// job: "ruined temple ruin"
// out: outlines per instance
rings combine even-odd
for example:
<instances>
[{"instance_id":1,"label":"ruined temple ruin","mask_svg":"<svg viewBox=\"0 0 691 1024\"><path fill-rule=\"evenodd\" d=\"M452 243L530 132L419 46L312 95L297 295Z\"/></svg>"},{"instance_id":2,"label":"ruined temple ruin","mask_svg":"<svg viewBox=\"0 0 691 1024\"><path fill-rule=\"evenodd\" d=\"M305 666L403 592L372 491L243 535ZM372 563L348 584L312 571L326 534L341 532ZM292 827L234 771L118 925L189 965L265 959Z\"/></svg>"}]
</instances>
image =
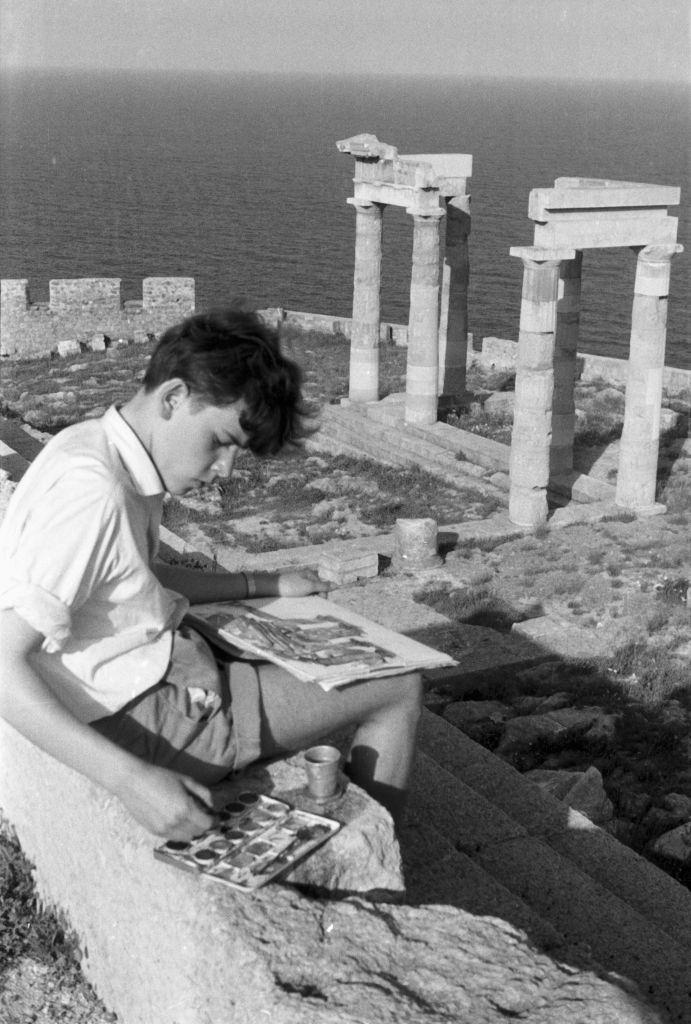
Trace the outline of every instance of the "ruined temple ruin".
<instances>
[{"instance_id":1,"label":"ruined temple ruin","mask_svg":"<svg viewBox=\"0 0 691 1024\"><path fill-rule=\"evenodd\" d=\"M402 206L413 217L414 229L408 334L405 421L416 424L434 423L437 417L439 395L453 399L465 392L467 342L468 236L470 229L468 180L472 172L472 156L464 154L400 154L394 147L380 142L373 134L361 134L337 143L338 150L355 157L354 196L347 200L356 210L355 262L350 367L350 401L362 403L378 400L378 347L379 343L382 217L386 205ZM447 216L443 268L440 274L440 220Z\"/></svg>"},{"instance_id":2,"label":"ruined temple ruin","mask_svg":"<svg viewBox=\"0 0 691 1024\"><path fill-rule=\"evenodd\" d=\"M556 179L553 188L537 188L530 192L529 217L535 222L533 246L512 247L509 252L523 261L524 269L515 390L516 394L511 446L509 516L518 525L535 527L547 520L547 487L556 480L568 483L573 473L574 405L583 249L627 246L637 254L624 422L617 478L615 503L639 514L655 512L655 492L671 257L683 249L677 242L677 218L669 216L667 207L679 204L680 190L674 187L608 180L564 177Z\"/></svg>"}]
</instances>

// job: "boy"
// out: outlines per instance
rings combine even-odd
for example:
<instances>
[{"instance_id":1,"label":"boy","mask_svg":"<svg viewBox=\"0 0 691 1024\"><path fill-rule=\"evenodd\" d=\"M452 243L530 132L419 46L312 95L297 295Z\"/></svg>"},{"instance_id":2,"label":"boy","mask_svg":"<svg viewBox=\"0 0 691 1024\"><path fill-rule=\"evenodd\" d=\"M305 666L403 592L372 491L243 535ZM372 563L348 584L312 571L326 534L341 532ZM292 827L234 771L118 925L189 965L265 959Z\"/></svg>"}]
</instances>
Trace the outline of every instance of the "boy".
<instances>
[{"instance_id":1,"label":"boy","mask_svg":"<svg viewBox=\"0 0 691 1024\"><path fill-rule=\"evenodd\" d=\"M357 726L346 767L351 777L399 817L411 768L421 704L421 682L418 673L359 682L329 693L289 676L272 664L236 660L220 667L208 645L181 621L190 603L273 595L300 596L328 588L311 574L205 573L155 562L164 493L181 494L230 474L237 450L248 449L259 455L277 452L309 431L298 367L281 353L277 335L253 314L222 310L193 316L165 332L152 355L140 390L120 408L111 407L102 418L71 426L51 439L17 486L0 531L0 715L30 741L117 796L139 822L155 835L187 840L212 825L210 785L251 762L302 748L341 726Z\"/></svg>"}]
</instances>

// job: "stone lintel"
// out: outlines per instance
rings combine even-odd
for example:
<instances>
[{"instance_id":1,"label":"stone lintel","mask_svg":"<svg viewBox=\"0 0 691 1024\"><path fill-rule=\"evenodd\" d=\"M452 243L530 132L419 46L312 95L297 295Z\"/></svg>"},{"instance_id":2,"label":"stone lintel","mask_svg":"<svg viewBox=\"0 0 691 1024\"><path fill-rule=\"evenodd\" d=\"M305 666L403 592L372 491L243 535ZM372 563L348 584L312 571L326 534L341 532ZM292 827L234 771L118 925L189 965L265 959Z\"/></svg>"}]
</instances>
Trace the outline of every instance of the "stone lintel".
<instances>
[{"instance_id":1,"label":"stone lintel","mask_svg":"<svg viewBox=\"0 0 691 1024\"><path fill-rule=\"evenodd\" d=\"M680 187L602 179L572 178L556 178L554 188L538 188L531 191L529 199L529 218L543 222L547 219L549 210L561 210L646 207L666 207L680 205Z\"/></svg>"},{"instance_id":2,"label":"stone lintel","mask_svg":"<svg viewBox=\"0 0 691 1024\"><path fill-rule=\"evenodd\" d=\"M472 168L473 158L471 154L445 154L400 154L398 159L405 162L431 164L436 176L447 178L469 178L472 174Z\"/></svg>"},{"instance_id":3,"label":"stone lintel","mask_svg":"<svg viewBox=\"0 0 691 1024\"><path fill-rule=\"evenodd\" d=\"M642 212L640 218L623 217L613 220L603 220L595 210L591 218L564 221L554 219L544 223L536 223L534 231L534 245L548 249L558 249L563 246L571 246L575 249L604 248L626 246L666 245L676 243L678 220L674 217L648 216Z\"/></svg>"},{"instance_id":4,"label":"stone lintel","mask_svg":"<svg viewBox=\"0 0 691 1024\"><path fill-rule=\"evenodd\" d=\"M538 263L551 262L559 262L574 259L576 255L576 250L572 248L560 247L542 247L538 245L531 246L514 246L509 249L509 254L520 259Z\"/></svg>"},{"instance_id":5,"label":"stone lintel","mask_svg":"<svg viewBox=\"0 0 691 1024\"><path fill-rule=\"evenodd\" d=\"M377 203L384 205L392 205L406 208L413 205L432 211L440 208L441 198L438 190L427 190L413 187L382 182L354 182L354 196L346 201L354 205L371 205Z\"/></svg>"}]
</instances>

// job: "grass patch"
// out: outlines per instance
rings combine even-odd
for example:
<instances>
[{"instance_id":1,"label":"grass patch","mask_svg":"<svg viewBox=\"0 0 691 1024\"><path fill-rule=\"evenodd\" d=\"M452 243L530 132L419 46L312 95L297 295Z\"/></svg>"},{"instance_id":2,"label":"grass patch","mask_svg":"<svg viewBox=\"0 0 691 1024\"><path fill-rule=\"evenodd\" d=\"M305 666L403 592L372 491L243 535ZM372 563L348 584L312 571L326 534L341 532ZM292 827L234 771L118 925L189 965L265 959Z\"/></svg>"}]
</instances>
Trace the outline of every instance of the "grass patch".
<instances>
[{"instance_id":1,"label":"grass patch","mask_svg":"<svg viewBox=\"0 0 691 1024\"><path fill-rule=\"evenodd\" d=\"M16 960L28 956L55 969L65 986L92 991L80 975L78 943L65 924L57 915L42 908L35 893L30 865L16 841L0 828L0 963L6 970Z\"/></svg>"}]
</instances>

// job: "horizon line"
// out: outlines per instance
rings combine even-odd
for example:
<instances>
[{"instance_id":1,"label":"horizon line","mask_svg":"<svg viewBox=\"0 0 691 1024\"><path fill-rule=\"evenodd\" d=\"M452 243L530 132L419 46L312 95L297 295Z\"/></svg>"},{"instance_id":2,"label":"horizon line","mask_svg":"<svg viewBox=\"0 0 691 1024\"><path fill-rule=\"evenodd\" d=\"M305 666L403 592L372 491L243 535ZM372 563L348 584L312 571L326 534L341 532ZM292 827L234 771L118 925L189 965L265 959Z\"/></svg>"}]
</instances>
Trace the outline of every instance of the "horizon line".
<instances>
[{"instance_id":1,"label":"horizon line","mask_svg":"<svg viewBox=\"0 0 691 1024\"><path fill-rule=\"evenodd\" d=\"M182 75L186 76L197 75L212 77L273 78L347 79L356 78L441 80L456 80L548 82L559 82L577 84L589 83L691 86L691 76L674 78L651 78L639 76L632 77L567 75L492 73L483 73L379 71L346 71L278 70L230 69L157 67L85 65L0 65L0 74L28 73L65 74L95 73L100 74Z\"/></svg>"}]
</instances>

